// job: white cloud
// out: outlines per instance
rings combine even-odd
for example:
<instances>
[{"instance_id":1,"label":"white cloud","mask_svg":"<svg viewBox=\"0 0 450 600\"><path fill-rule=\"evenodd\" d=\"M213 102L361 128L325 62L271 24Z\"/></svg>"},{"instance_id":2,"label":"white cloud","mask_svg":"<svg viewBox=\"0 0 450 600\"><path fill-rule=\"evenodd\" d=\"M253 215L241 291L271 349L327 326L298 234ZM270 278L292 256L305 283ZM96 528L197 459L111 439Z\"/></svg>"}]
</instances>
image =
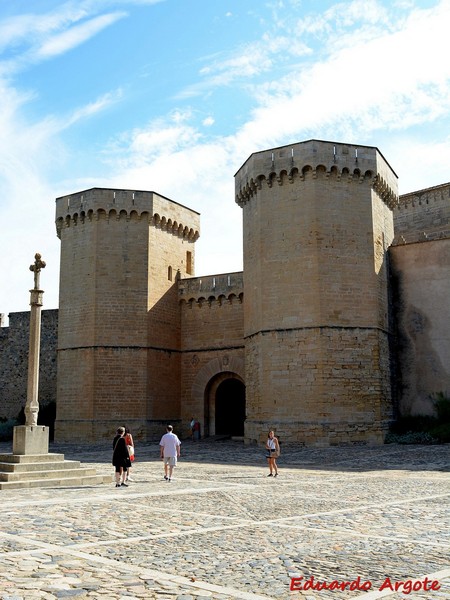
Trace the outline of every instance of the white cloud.
<instances>
[{"instance_id":1,"label":"white cloud","mask_svg":"<svg viewBox=\"0 0 450 600\"><path fill-rule=\"evenodd\" d=\"M273 143L294 136L296 132L311 133L317 131L334 132L334 136L345 134L351 129L354 137L371 132L385 128L393 130L428 121L450 110L450 62L443 58L450 55L450 36L446 35L450 14L449 2L443 2L436 11L422 11L412 16L400 32L379 34L378 38L332 52L328 58L296 73L292 71L264 89L256 88L260 104L254 111L253 118L246 123L238 134L238 145L252 139L257 144Z\"/></svg>"},{"instance_id":2,"label":"white cloud","mask_svg":"<svg viewBox=\"0 0 450 600\"><path fill-rule=\"evenodd\" d=\"M310 65L294 65L283 77L254 88L256 107L247 122L231 136L207 142L194 127L185 122L181 129L160 120L133 134L128 147L128 158L125 168L115 177L115 186L148 187L148 181L155 190L205 213L197 257L206 235L208 243L205 247L221 248L224 244L237 250L228 264L230 269L240 268L241 234L239 211L234 213L232 175L252 152L277 145L314 137L363 143L377 132L381 139L389 130L393 139L400 139L402 130L437 118L450 113L450 63L442 59L450 54L450 37L445 34L450 14L449 2L444 1L433 11L416 11L396 30L385 29L386 13L374 2L366 2L362 8L356 2L352 4L351 23L364 15L364 21L381 25L375 37L374 30L354 32L346 38L348 44L329 49L328 55ZM265 55L252 52L241 54L222 62L214 61L203 73L209 76L208 84L229 81L238 76L251 76L277 58L277 53L286 51L285 43L279 36ZM225 205L230 209L232 228L223 227L224 237L214 223L208 222L216 211L223 211ZM207 260L199 259L203 272L217 272L213 265L221 264L220 253L211 252ZM410 151L407 162L399 161L401 170L408 176L412 164L417 165L419 161ZM441 182L447 164L443 158L440 167L434 170L437 183ZM400 142L388 145L394 157L403 152L404 145ZM442 157L449 156L449 140L442 143ZM123 145L120 152L127 152Z\"/></svg>"},{"instance_id":3,"label":"white cloud","mask_svg":"<svg viewBox=\"0 0 450 600\"><path fill-rule=\"evenodd\" d=\"M126 16L125 12L118 12L107 14L92 18L63 32L57 34L44 41L39 47L34 49L33 53L35 60L43 59L47 59L66 52L83 43L98 33L118 20Z\"/></svg>"},{"instance_id":4,"label":"white cloud","mask_svg":"<svg viewBox=\"0 0 450 600\"><path fill-rule=\"evenodd\" d=\"M344 3L314 19L285 21L281 10L277 34L269 30L261 39L230 52L226 58L212 57L199 77L203 80L184 89L184 97L209 91L212 87L226 85L237 91L242 84L254 94L253 110L241 127L226 137L212 138L215 128L207 130L221 114L204 117L200 128L195 127L196 110L178 109L143 126L116 136L104 155L111 172L94 181L80 175L67 182L67 192L95 185L154 190L202 213L202 231L197 246L197 275L242 269L241 211L234 202L233 175L252 152L313 137L377 145L399 176L402 193L449 180L450 139L421 140L405 130L450 115L450 41L446 28L450 20L450 2L446 0L429 10L413 10L407 18L394 20L378 2L369 1ZM4 182L0 205L2 223L14 224L1 236L6 246L13 248L17 258L4 276L14 289L24 289L24 303L15 302L16 310L27 310L29 266L36 251L41 252L48 266L42 277L43 287L53 278L58 264L59 243L53 231L54 190L46 183L46 163L55 162L64 151L58 136L62 128L98 113L120 98L121 90L106 94L61 116L52 116L36 124L25 121L21 108L33 98L4 85L0 90L0 136L4 143L0 149L0 173ZM50 58L73 47L115 21L122 12L87 20L86 13L71 12L67 22L41 23L45 36L33 33L33 44L40 43L41 58ZM9 30L9 44L20 46L31 23L24 22ZM45 298L46 307L55 307L54 284ZM7 291L1 290L0 312L9 300ZM317 51L308 35L323 43Z\"/></svg>"},{"instance_id":5,"label":"white cloud","mask_svg":"<svg viewBox=\"0 0 450 600\"><path fill-rule=\"evenodd\" d=\"M78 21L86 16L86 11L82 8L69 3L65 3L55 11L41 15L32 13L5 18L0 23L0 51L4 51L8 47L14 50L20 49L22 44L29 46L51 34L69 26L73 23Z\"/></svg>"},{"instance_id":6,"label":"white cloud","mask_svg":"<svg viewBox=\"0 0 450 600\"><path fill-rule=\"evenodd\" d=\"M73 111L69 117L59 121L60 124L59 129L61 130L70 126L79 121L93 116L103 111L120 100L123 95L123 91L120 89L106 93L92 102Z\"/></svg>"}]
</instances>

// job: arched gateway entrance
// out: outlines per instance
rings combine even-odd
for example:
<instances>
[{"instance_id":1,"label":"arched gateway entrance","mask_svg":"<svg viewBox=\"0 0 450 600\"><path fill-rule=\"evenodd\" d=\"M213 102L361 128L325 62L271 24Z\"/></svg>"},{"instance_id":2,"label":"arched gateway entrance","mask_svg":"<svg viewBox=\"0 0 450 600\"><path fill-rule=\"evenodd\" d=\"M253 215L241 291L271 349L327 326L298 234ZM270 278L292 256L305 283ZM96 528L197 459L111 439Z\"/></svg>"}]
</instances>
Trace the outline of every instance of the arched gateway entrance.
<instances>
[{"instance_id":1,"label":"arched gateway entrance","mask_svg":"<svg viewBox=\"0 0 450 600\"><path fill-rule=\"evenodd\" d=\"M216 406L215 417L215 427L216 435L244 436L244 423L246 415L245 410L245 388L242 382L237 379L230 378L222 382L217 388L215 402Z\"/></svg>"},{"instance_id":2,"label":"arched gateway entrance","mask_svg":"<svg viewBox=\"0 0 450 600\"><path fill-rule=\"evenodd\" d=\"M215 358L203 365L196 375L191 388L194 402L192 409L198 416L202 422L202 436L226 435L240 437L244 435L244 425L246 417L245 382L245 367L243 357L226 354Z\"/></svg>"},{"instance_id":3,"label":"arched gateway entrance","mask_svg":"<svg viewBox=\"0 0 450 600\"><path fill-rule=\"evenodd\" d=\"M205 410L206 422L208 425L208 431L204 431L206 435L226 435L240 437L244 435L244 424L246 416L245 401L245 386L241 379L235 373L221 373L212 379L207 387L205 395Z\"/></svg>"}]
</instances>

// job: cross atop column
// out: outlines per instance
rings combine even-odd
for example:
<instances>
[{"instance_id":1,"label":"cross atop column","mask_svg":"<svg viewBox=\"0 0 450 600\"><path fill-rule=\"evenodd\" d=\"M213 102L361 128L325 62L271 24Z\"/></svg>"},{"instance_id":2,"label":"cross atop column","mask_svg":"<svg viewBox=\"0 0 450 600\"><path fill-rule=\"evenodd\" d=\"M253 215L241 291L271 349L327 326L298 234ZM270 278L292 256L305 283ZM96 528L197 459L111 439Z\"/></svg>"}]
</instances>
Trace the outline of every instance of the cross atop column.
<instances>
[{"instance_id":1,"label":"cross atop column","mask_svg":"<svg viewBox=\"0 0 450 600\"><path fill-rule=\"evenodd\" d=\"M41 256L38 252L35 255L35 260L34 264L30 265L29 269L34 272L34 290L39 290L40 282L40 272L43 267L44 269L46 265L45 261L41 261Z\"/></svg>"}]
</instances>

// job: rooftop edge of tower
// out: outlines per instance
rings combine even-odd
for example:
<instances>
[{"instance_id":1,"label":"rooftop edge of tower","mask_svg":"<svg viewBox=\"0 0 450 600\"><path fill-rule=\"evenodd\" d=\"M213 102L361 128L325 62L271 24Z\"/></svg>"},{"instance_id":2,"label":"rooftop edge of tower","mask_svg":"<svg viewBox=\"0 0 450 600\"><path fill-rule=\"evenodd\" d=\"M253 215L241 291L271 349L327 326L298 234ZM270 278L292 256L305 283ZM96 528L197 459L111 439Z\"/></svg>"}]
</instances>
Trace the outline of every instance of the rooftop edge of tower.
<instances>
[{"instance_id":1,"label":"rooftop edge of tower","mask_svg":"<svg viewBox=\"0 0 450 600\"><path fill-rule=\"evenodd\" d=\"M55 198L57 234L59 238L63 224L97 216L101 213L108 215L124 216L128 218L134 216L140 219L146 216L153 224L179 230L191 239L199 237L200 225L200 213L155 192L138 190L95 187Z\"/></svg>"},{"instance_id":2,"label":"rooftop edge of tower","mask_svg":"<svg viewBox=\"0 0 450 600\"><path fill-rule=\"evenodd\" d=\"M291 144L254 153L247 159L235 175L235 186L236 202L240 205L244 205L253 194L256 189L260 189L264 180L270 187L275 180L281 185L284 176L291 184L296 176L302 180L308 172L315 178L319 172L326 176L335 175L341 179L353 179L361 182L366 179L370 180L374 189L391 209L398 204L398 190L397 175L381 153L376 147L312 139L307 141Z\"/></svg>"}]
</instances>

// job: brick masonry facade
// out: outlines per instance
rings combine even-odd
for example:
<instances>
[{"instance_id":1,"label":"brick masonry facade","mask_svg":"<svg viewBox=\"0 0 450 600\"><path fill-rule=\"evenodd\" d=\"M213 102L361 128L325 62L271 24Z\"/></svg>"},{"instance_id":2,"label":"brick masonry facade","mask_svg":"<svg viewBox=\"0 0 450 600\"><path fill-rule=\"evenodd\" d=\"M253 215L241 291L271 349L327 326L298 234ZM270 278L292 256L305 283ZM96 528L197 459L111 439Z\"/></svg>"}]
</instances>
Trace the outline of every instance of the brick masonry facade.
<instances>
[{"instance_id":1,"label":"brick masonry facade","mask_svg":"<svg viewBox=\"0 0 450 600\"><path fill-rule=\"evenodd\" d=\"M42 311L40 403L57 399L56 439L83 440L110 437L120 423L129 425L137 439L157 439L165 423L171 421L182 437L186 435L192 415L200 421L203 435L242 435L247 443L263 440L270 427L282 438L316 446L381 443L391 421L399 414L431 412L431 393L450 390L449 355L449 257L450 183L397 198L397 176L377 148L312 140L251 155L236 175L236 201L243 210L244 272L195 277L195 242L200 233L199 213L152 192L95 188L57 199L56 222L61 244L60 311ZM26 397L27 313L12 313L9 327L0 328L0 378L2 417L15 416Z\"/></svg>"}]
</instances>

